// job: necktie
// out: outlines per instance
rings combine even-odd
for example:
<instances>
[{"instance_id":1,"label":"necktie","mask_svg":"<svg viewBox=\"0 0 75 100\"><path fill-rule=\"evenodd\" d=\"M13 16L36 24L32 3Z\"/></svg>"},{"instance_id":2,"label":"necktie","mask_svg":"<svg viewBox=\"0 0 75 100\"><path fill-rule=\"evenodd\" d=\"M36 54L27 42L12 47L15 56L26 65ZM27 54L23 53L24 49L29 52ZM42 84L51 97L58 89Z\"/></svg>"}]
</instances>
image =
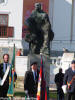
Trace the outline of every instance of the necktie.
<instances>
[{"instance_id":1,"label":"necktie","mask_svg":"<svg viewBox=\"0 0 75 100\"><path fill-rule=\"evenodd\" d=\"M5 74L7 67L7 63L4 63L4 68L3 69Z\"/></svg>"},{"instance_id":2,"label":"necktie","mask_svg":"<svg viewBox=\"0 0 75 100\"><path fill-rule=\"evenodd\" d=\"M6 70L7 68L7 62L6 64Z\"/></svg>"},{"instance_id":3,"label":"necktie","mask_svg":"<svg viewBox=\"0 0 75 100\"><path fill-rule=\"evenodd\" d=\"M37 80L37 76L35 71L35 82Z\"/></svg>"}]
</instances>

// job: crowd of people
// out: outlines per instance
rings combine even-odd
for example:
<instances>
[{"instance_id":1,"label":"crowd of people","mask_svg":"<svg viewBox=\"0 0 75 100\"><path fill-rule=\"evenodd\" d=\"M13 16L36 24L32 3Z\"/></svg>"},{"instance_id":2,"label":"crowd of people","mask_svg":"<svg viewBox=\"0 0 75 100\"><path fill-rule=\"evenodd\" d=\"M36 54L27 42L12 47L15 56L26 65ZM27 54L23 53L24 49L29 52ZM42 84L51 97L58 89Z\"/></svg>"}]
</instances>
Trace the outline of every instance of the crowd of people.
<instances>
[{"instance_id":1,"label":"crowd of people","mask_svg":"<svg viewBox=\"0 0 75 100\"><path fill-rule=\"evenodd\" d=\"M65 74L62 73L62 69L60 67L59 72L59 74L58 72L55 76L55 81L57 88L57 100L75 100L75 61L74 59L71 63L71 65L65 72ZM66 96L63 95L65 95L64 92L63 86L67 86L65 87L67 90Z\"/></svg>"},{"instance_id":2,"label":"crowd of people","mask_svg":"<svg viewBox=\"0 0 75 100\"><path fill-rule=\"evenodd\" d=\"M58 72L55 76L55 80L54 80L56 84L57 88L57 100L75 100L75 61L74 59L71 63L71 65L65 72L65 74L62 73L62 68L59 69L59 74ZM37 91L38 81L39 76L38 63L35 61L33 61L30 65L30 70L26 71L24 79L24 89L25 93L27 96L36 98ZM3 57L3 63L0 64L0 80L2 80L8 66L12 67L10 66L12 66L9 62L9 56L8 54L4 54ZM6 79L3 85L1 86L0 87L0 97L7 97L7 94L9 86L9 74L8 74ZM66 85L67 87L67 93L65 97L64 94L65 96L62 86ZM15 73L15 79L17 79L17 75Z\"/></svg>"}]
</instances>

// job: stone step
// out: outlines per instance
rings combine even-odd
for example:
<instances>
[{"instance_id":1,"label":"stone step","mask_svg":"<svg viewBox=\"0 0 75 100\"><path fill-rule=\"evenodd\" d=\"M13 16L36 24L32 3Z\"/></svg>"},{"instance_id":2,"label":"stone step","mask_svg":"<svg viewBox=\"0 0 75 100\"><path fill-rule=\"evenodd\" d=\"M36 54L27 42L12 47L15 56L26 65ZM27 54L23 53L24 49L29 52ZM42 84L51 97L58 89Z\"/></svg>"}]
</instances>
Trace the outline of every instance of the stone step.
<instances>
[{"instance_id":1,"label":"stone step","mask_svg":"<svg viewBox=\"0 0 75 100\"><path fill-rule=\"evenodd\" d=\"M24 77L17 77L17 78L14 91L24 91Z\"/></svg>"}]
</instances>

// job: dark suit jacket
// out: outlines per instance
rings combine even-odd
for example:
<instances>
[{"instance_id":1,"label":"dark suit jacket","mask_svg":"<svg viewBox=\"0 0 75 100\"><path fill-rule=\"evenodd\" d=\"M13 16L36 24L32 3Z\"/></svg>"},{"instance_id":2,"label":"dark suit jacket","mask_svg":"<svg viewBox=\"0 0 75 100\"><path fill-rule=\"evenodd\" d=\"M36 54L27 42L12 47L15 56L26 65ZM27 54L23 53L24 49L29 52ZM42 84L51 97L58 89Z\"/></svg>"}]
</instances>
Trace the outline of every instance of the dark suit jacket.
<instances>
[{"instance_id":1,"label":"dark suit jacket","mask_svg":"<svg viewBox=\"0 0 75 100\"><path fill-rule=\"evenodd\" d=\"M0 97L7 97L7 94L9 86L9 72L8 75L3 85L4 86L0 86ZM3 70L3 64L4 63L0 64L0 78L3 79L4 74L5 74ZM17 75L15 71L14 76L15 81L17 79Z\"/></svg>"},{"instance_id":2,"label":"dark suit jacket","mask_svg":"<svg viewBox=\"0 0 75 100\"><path fill-rule=\"evenodd\" d=\"M75 71L74 73L70 67L68 70L66 70L64 78L64 85L68 84L66 83L69 82L73 79L71 78L75 75ZM74 92L75 94L75 79L68 90L69 93L73 93Z\"/></svg>"},{"instance_id":3,"label":"dark suit jacket","mask_svg":"<svg viewBox=\"0 0 75 100\"><path fill-rule=\"evenodd\" d=\"M3 85L4 86L0 86L0 97L6 97L9 86L9 73L8 75ZM4 63L0 64L0 77L2 80L5 73L3 71L3 64Z\"/></svg>"},{"instance_id":4,"label":"dark suit jacket","mask_svg":"<svg viewBox=\"0 0 75 100\"><path fill-rule=\"evenodd\" d=\"M28 90L29 97L30 96L36 95L37 91L38 80L39 76L39 71L37 69L37 79L35 83L33 73L30 69L30 71L27 71L24 78L24 90Z\"/></svg>"}]
</instances>

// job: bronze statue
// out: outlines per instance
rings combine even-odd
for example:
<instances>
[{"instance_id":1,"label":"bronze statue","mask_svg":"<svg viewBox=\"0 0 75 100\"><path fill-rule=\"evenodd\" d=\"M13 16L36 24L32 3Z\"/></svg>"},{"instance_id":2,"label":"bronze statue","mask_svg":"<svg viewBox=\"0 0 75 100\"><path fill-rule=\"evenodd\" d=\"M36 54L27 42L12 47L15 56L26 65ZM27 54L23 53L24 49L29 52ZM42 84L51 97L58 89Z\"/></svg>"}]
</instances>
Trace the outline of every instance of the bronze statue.
<instances>
[{"instance_id":1,"label":"bronze statue","mask_svg":"<svg viewBox=\"0 0 75 100\"><path fill-rule=\"evenodd\" d=\"M30 52L36 54L40 54L41 53L49 55L50 53L50 41L52 41L54 36L54 34L52 30L51 29L51 25L49 19L48 14L44 12L41 8L41 4L39 3L35 3L35 10L33 10L30 16L25 22L25 23L27 26L30 33L31 34L26 34L25 41L29 42L29 44Z\"/></svg>"}]
</instances>

